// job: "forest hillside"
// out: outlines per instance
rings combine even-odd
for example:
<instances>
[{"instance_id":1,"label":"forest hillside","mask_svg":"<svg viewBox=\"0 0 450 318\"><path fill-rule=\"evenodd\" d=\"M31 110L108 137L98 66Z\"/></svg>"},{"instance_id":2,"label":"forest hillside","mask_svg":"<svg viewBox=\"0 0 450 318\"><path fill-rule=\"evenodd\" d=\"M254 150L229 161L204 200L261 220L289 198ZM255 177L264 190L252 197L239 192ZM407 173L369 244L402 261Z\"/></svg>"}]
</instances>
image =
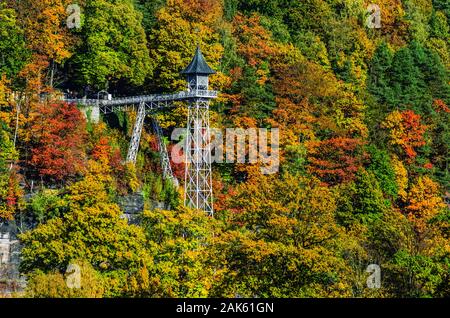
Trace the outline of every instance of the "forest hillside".
<instances>
[{"instance_id":1,"label":"forest hillside","mask_svg":"<svg viewBox=\"0 0 450 318\"><path fill-rule=\"evenodd\" d=\"M449 1L441 0L91 0L0 0L0 225L15 225L21 248L19 269L28 285L18 296L46 297L450 297L450 225L449 192L450 98ZM172 171L182 185L178 188L163 178L157 137L149 120L145 121L136 164L125 162L137 112L119 112L104 116L96 123L80 104L64 102L63 97L98 99L102 91L117 97L185 91L187 81L180 73L190 62L198 45L214 74L210 76L210 89L220 91L210 107L210 127L279 130L279 167L275 173L263 174L262 163L213 163L214 217L183 206L184 165L171 160ZM170 138L174 129L186 127L187 108L180 105L156 114L170 154L177 143ZM144 207L135 223L124 220L120 200L136 193L144 196ZM81 269L83 288L68 288L65 279L68 266L75 263ZM374 264L382 270L380 286L367 286L368 266Z\"/></svg>"}]
</instances>

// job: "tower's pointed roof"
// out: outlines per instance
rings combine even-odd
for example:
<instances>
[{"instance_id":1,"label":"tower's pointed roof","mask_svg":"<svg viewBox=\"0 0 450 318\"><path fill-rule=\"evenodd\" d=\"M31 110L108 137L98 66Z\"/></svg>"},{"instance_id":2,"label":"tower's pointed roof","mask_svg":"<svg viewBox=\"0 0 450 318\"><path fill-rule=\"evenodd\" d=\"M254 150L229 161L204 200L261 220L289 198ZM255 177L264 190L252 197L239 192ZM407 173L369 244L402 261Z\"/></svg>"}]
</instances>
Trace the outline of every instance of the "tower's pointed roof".
<instances>
[{"instance_id":1,"label":"tower's pointed roof","mask_svg":"<svg viewBox=\"0 0 450 318\"><path fill-rule=\"evenodd\" d=\"M210 68L205 59L201 51L199 45L196 50L195 54L191 62L187 67L186 69L181 72L181 74L189 75L190 74L200 74L204 75L215 74L216 72L211 68Z\"/></svg>"}]
</instances>

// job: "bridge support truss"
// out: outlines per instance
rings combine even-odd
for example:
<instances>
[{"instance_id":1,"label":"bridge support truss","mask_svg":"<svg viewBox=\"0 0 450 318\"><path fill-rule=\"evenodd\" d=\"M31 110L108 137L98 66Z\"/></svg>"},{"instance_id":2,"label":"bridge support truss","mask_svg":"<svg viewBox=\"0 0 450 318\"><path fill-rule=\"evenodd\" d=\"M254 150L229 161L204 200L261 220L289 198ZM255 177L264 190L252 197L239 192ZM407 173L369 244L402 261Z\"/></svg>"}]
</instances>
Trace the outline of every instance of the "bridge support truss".
<instances>
[{"instance_id":1,"label":"bridge support truss","mask_svg":"<svg viewBox=\"0 0 450 318\"><path fill-rule=\"evenodd\" d=\"M166 180L171 180L174 186L178 188L179 184L178 179L174 175L171 167L169 155L167 149L166 144L164 143L162 130L156 118L152 116L152 122L154 131L156 135L158 143L158 146L161 158L161 165L163 172L163 178Z\"/></svg>"},{"instance_id":2,"label":"bridge support truss","mask_svg":"<svg viewBox=\"0 0 450 318\"><path fill-rule=\"evenodd\" d=\"M140 102L137 114L136 121L134 126L131 140L127 155L126 162L135 164L136 162L143 127L146 114L146 106L144 102Z\"/></svg>"}]
</instances>

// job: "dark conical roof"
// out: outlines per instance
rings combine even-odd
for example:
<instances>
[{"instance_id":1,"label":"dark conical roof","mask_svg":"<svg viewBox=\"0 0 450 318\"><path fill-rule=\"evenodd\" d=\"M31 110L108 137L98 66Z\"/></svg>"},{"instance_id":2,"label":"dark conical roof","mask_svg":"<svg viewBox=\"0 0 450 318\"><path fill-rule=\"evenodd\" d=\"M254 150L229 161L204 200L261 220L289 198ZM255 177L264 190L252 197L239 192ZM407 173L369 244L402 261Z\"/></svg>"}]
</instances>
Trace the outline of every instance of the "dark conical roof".
<instances>
[{"instance_id":1,"label":"dark conical roof","mask_svg":"<svg viewBox=\"0 0 450 318\"><path fill-rule=\"evenodd\" d=\"M185 75L194 74L203 74L201 75L215 74L216 72L212 69L210 68L205 59L200 49L200 47L197 47L195 54L191 62L186 69L181 72L181 74L187 74Z\"/></svg>"}]
</instances>

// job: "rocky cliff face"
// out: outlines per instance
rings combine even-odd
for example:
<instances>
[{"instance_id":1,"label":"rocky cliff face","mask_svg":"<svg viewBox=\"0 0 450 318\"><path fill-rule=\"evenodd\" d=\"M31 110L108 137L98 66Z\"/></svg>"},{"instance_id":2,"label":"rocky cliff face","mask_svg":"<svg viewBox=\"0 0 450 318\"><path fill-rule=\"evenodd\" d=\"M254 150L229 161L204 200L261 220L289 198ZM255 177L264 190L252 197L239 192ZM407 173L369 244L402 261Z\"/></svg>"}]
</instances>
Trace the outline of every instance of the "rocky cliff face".
<instances>
[{"instance_id":1,"label":"rocky cliff face","mask_svg":"<svg viewBox=\"0 0 450 318\"><path fill-rule=\"evenodd\" d=\"M119 201L119 205L124 214L123 213L123 217L127 219L130 224L134 224L138 223L138 215L143 212L144 208L144 199L143 195L139 194L134 194L126 196L120 198Z\"/></svg>"},{"instance_id":2,"label":"rocky cliff face","mask_svg":"<svg viewBox=\"0 0 450 318\"><path fill-rule=\"evenodd\" d=\"M14 292L19 292L23 290L23 283L19 273L20 249L19 242L17 238L17 228L14 223L0 223L0 295L4 295L7 296Z\"/></svg>"},{"instance_id":3,"label":"rocky cliff face","mask_svg":"<svg viewBox=\"0 0 450 318\"><path fill-rule=\"evenodd\" d=\"M144 211L145 201L143 195L138 193L139 194L133 194L122 197L119 200L119 205L124 214L123 215L124 219L126 217L130 224L137 224L139 221L139 215ZM171 209L163 202L152 201L147 203L150 209Z\"/></svg>"},{"instance_id":4,"label":"rocky cliff face","mask_svg":"<svg viewBox=\"0 0 450 318\"><path fill-rule=\"evenodd\" d=\"M14 222L9 223L0 223L0 265L11 263L17 263L18 265L19 259L19 255L17 233L17 228Z\"/></svg>"}]
</instances>

